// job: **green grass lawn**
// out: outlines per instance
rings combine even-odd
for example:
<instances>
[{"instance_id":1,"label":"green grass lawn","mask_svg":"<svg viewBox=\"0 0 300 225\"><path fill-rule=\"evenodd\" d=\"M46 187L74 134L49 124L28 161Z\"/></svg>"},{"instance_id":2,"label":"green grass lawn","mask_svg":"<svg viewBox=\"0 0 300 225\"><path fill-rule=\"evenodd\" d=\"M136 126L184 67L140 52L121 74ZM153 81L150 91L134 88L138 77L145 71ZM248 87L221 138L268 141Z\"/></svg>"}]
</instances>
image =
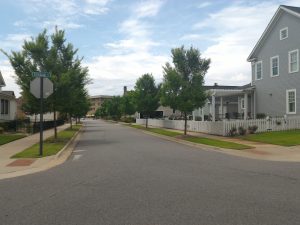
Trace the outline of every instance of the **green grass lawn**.
<instances>
[{"instance_id":1,"label":"green grass lawn","mask_svg":"<svg viewBox=\"0 0 300 225\"><path fill-rule=\"evenodd\" d=\"M261 133L254 134L248 135L241 138L243 139L251 141L259 142L277 145L286 146L291 146L300 145L300 130L292 130L288 131L277 131Z\"/></svg>"},{"instance_id":2,"label":"green grass lawn","mask_svg":"<svg viewBox=\"0 0 300 225\"><path fill-rule=\"evenodd\" d=\"M232 142L225 141L209 138L198 137L189 136L184 138L184 140L191 142L196 143L212 146L217 147L229 149L240 150L249 149L253 147L249 146Z\"/></svg>"},{"instance_id":3,"label":"green grass lawn","mask_svg":"<svg viewBox=\"0 0 300 225\"><path fill-rule=\"evenodd\" d=\"M42 157L54 155L60 151L81 127L81 125L74 125L72 130L69 128L58 133L58 137L55 141L54 136L49 138L44 141L43 150L43 155ZM39 143L38 143L11 157L12 158L40 158L39 151Z\"/></svg>"},{"instance_id":4,"label":"green grass lawn","mask_svg":"<svg viewBox=\"0 0 300 225\"><path fill-rule=\"evenodd\" d=\"M0 134L0 145L4 145L5 144L19 139L22 138L26 137L26 135L16 134Z\"/></svg>"},{"instance_id":5,"label":"green grass lawn","mask_svg":"<svg viewBox=\"0 0 300 225\"><path fill-rule=\"evenodd\" d=\"M223 141L215 139L198 137L190 136L186 136L188 137L184 137L183 139L190 142L208 145L223 148L239 150L248 149L252 148L253 147L241 144L225 141ZM167 136L171 137L175 137L182 134L182 133L174 131L171 131L159 128L150 128L146 129L144 126L138 125L128 125L135 128L140 129L151 132Z\"/></svg>"},{"instance_id":6,"label":"green grass lawn","mask_svg":"<svg viewBox=\"0 0 300 225\"><path fill-rule=\"evenodd\" d=\"M167 130L159 128L150 128L146 129L144 126L138 125L128 125L135 128L140 129L151 132L167 136L172 137L174 137L180 135L181 133L174 131Z\"/></svg>"}]
</instances>

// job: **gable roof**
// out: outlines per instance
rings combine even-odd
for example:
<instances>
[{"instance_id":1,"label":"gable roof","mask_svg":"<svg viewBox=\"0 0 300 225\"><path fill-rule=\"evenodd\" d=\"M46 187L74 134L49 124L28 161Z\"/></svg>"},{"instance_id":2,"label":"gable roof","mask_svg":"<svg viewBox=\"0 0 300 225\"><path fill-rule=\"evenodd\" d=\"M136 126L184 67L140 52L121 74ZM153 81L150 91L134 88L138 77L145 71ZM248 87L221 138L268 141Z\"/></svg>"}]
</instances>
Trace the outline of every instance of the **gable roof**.
<instances>
[{"instance_id":1,"label":"gable roof","mask_svg":"<svg viewBox=\"0 0 300 225\"><path fill-rule=\"evenodd\" d=\"M2 75L1 70L0 73L0 87L2 87L6 86L5 82Z\"/></svg>"},{"instance_id":2,"label":"gable roof","mask_svg":"<svg viewBox=\"0 0 300 225\"><path fill-rule=\"evenodd\" d=\"M282 14L284 12L285 12L298 17L300 18L300 7L296 7L283 5L280 5L276 12L269 23L265 30L256 44L254 48L250 54L247 59L247 61L251 62L255 57L254 56L257 51L259 48L263 43L266 40L267 36L275 25L278 20Z\"/></svg>"}]
</instances>

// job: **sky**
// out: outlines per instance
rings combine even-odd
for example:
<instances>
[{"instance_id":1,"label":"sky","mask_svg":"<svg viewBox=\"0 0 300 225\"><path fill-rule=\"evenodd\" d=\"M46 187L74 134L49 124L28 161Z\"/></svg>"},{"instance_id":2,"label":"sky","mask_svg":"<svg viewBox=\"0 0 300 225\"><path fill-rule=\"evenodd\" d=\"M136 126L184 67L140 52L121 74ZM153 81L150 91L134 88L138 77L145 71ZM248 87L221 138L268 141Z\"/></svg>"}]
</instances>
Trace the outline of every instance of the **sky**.
<instances>
[{"instance_id":1,"label":"sky","mask_svg":"<svg viewBox=\"0 0 300 225\"><path fill-rule=\"evenodd\" d=\"M283 5L300 6L300 0L216 0L210 1L200 0L81 0L0 0L0 18L1 22L0 37L0 48L7 52L20 51L25 40L29 40L45 29L51 34L56 26L65 30L67 41L79 49L78 55L83 58L82 64L89 68L89 75L93 82L87 88L90 95L120 95L123 91L123 86L127 86L129 90L134 88L136 80L145 73L152 73L157 83L161 82L163 77L162 68L166 62L172 62L171 55L171 49L184 45L187 49L192 46L199 49L202 57L211 59L211 65L205 77L205 85L211 85L217 83L221 85L242 85L250 83L250 77L251 65L246 60L251 51L279 6ZM6 82L6 87L2 90L13 90L18 97L20 90L15 81L14 72L6 56L0 53L0 70Z\"/></svg>"}]
</instances>

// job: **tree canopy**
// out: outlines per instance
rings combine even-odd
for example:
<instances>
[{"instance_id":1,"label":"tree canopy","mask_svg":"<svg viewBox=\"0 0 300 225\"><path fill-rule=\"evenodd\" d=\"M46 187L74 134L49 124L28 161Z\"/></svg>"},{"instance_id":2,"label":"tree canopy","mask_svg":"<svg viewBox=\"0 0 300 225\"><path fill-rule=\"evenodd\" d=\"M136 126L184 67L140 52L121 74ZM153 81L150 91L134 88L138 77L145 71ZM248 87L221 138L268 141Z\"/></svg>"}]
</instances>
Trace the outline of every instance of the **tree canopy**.
<instances>
[{"instance_id":1,"label":"tree canopy","mask_svg":"<svg viewBox=\"0 0 300 225\"><path fill-rule=\"evenodd\" d=\"M155 111L159 106L159 90L158 86L155 85L154 77L150 74L144 74L136 81L135 90L135 98L137 111L144 114L146 117L146 128L148 125L148 118L151 112Z\"/></svg>"},{"instance_id":2,"label":"tree canopy","mask_svg":"<svg viewBox=\"0 0 300 225\"><path fill-rule=\"evenodd\" d=\"M68 114L70 117L74 116L85 115L89 108L88 96L85 87L89 82L88 73L88 69L81 65L82 59L77 56L78 49L75 49L71 43L67 43L64 30L60 30L56 28L54 34L48 35L46 29L42 32L28 41L24 41L21 51L13 51L9 53L2 51L8 57L16 75L16 82L21 88L24 101L23 109L25 109L27 113L34 114L40 113L39 102L30 92L30 81L34 79L33 72L39 71L48 72L51 74L50 80L53 82L54 88L54 93L44 101L44 106L45 112L55 112L57 111Z\"/></svg>"},{"instance_id":3,"label":"tree canopy","mask_svg":"<svg viewBox=\"0 0 300 225\"><path fill-rule=\"evenodd\" d=\"M161 97L160 99L163 105L168 106L174 109L177 109L184 113L185 121L185 129L184 133L186 134L187 124L187 114L191 112L196 108L203 107L207 99L207 95L203 87L205 74L206 74L210 64L210 59L202 58L199 50L192 47L189 49L185 49L184 46L179 48L175 48L171 50L172 55L173 66L168 62L163 68L164 75L163 82L161 86Z\"/></svg>"}]
</instances>

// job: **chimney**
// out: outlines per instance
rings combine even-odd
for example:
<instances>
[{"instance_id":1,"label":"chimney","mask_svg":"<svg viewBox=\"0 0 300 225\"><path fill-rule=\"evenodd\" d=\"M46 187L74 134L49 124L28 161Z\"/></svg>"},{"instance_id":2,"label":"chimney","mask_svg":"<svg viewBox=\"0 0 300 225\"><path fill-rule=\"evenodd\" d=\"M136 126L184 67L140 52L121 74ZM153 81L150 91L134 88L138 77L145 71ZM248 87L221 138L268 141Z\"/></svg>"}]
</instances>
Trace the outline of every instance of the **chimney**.
<instances>
[{"instance_id":1,"label":"chimney","mask_svg":"<svg viewBox=\"0 0 300 225\"><path fill-rule=\"evenodd\" d=\"M123 95L126 95L127 93L127 86L124 86L123 91L124 89Z\"/></svg>"}]
</instances>

